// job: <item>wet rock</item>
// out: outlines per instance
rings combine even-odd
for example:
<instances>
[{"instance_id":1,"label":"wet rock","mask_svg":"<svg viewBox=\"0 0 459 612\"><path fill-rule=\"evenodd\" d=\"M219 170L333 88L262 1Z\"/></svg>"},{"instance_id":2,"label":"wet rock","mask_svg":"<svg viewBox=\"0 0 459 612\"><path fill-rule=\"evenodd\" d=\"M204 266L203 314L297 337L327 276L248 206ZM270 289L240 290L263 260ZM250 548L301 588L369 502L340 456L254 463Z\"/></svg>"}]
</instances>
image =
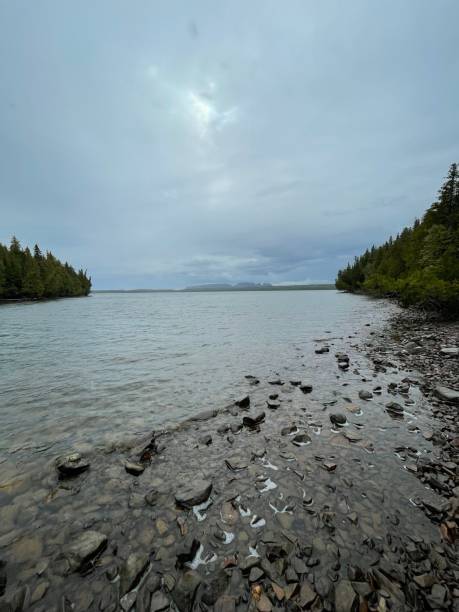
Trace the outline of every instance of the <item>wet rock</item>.
<instances>
[{"instance_id":1,"label":"wet rock","mask_svg":"<svg viewBox=\"0 0 459 612\"><path fill-rule=\"evenodd\" d=\"M254 429L258 427L265 419L265 413L264 411L253 417L251 417L247 416L243 417L243 425L246 427L250 429Z\"/></svg>"},{"instance_id":2,"label":"wet rock","mask_svg":"<svg viewBox=\"0 0 459 612\"><path fill-rule=\"evenodd\" d=\"M200 541L194 538L195 539L187 539L182 548L180 552L177 553L177 567L182 568L188 563L192 561L195 557L200 547Z\"/></svg>"},{"instance_id":3,"label":"wet rock","mask_svg":"<svg viewBox=\"0 0 459 612\"><path fill-rule=\"evenodd\" d=\"M396 402L389 402L386 406L386 411L392 416L398 417L402 417L404 414L404 410L402 406Z\"/></svg>"},{"instance_id":4,"label":"wet rock","mask_svg":"<svg viewBox=\"0 0 459 612\"><path fill-rule=\"evenodd\" d=\"M75 571L84 569L86 565L99 555L107 546L107 537L105 534L91 530L87 530L79 535L75 541L66 548L64 555L68 562L71 571Z\"/></svg>"},{"instance_id":5,"label":"wet rock","mask_svg":"<svg viewBox=\"0 0 459 612\"><path fill-rule=\"evenodd\" d=\"M280 386L284 385L284 383L281 379L277 378L278 379L272 379L267 382L271 385L276 385Z\"/></svg>"},{"instance_id":6,"label":"wet rock","mask_svg":"<svg viewBox=\"0 0 459 612\"><path fill-rule=\"evenodd\" d=\"M302 384L299 388L304 394L308 394L312 392L313 388L314 387L310 384Z\"/></svg>"},{"instance_id":7,"label":"wet rock","mask_svg":"<svg viewBox=\"0 0 459 612\"><path fill-rule=\"evenodd\" d=\"M133 607L136 602L137 597L137 593L135 592L130 592L120 598L120 606L123 611L124 612L129 612Z\"/></svg>"},{"instance_id":8,"label":"wet rock","mask_svg":"<svg viewBox=\"0 0 459 612\"><path fill-rule=\"evenodd\" d=\"M30 601L32 605L33 604L41 600L45 595L49 588L50 584L50 583L46 581L42 581L37 585L32 593Z\"/></svg>"},{"instance_id":9,"label":"wet rock","mask_svg":"<svg viewBox=\"0 0 459 612\"><path fill-rule=\"evenodd\" d=\"M301 380L290 380L290 384L293 386L300 386L301 384Z\"/></svg>"},{"instance_id":10,"label":"wet rock","mask_svg":"<svg viewBox=\"0 0 459 612\"><path fill-rule=\"evenodd\" d=\"M139 583L147 568L149 563L147 554L131 553L121 567L120 574L120 593L123 597L127 592L132 590Z\"/></svg>"},{"instance_id":11,"label":"wet rock","mask_svg":"<svg viewBox=\"0 0 459 612\"><path fill-rule=\"evenodd\" d=\"M334 413L336 414L332 414L329 416L330 420L334 425L341 426L345 425L347 422L346 416L344 414L340 413Z\"/></svg>"},{"instance_id":12,"label":"wet rock","mask_svg":"<svg viewBox=\"0 0 459 612\"><path fill-rule=\"evenodd\" d=\"M1 560L0 561L0 598L5 592L7 583L6 562Z\"/></svg>"},{"instance_id":13,"label":"wet rock","mask_svg":"<svg viewBox=\"0 0 459 612\"><path fill-rule=\"evenodd\" d=\"M268 408L272 410L277 410L280 406L280 402L278 401L272 400L268 400L267 403Z\"/></svg>"},{"instance_id":14,"label":"wet rock","mask_svg":"<svg viewBox=\"0 0 459 612\"><path fill-rule=\"evenodd\" d=\"M347 580L341 580L335 588L335 612L354 612L356 609L358 598L356 593L353 588L351 583Z\"/></svg>"},{"instance_id":15,"label":"wet rock","mask_svg":"<svg viewBox=\"0 0 459 612\"><path fill-rule=\"evenodd\" d=\"M201 504L209 498L212 488L212 482L198 478L196 478L187 483L182 484L175 494L175 499L178 505L188 509L195 505Z\"/></svg>"},{"instance_id":16,"label":"wet rock","mask_svg":"<svg viewBox=\"0 0 459 612\"><path fill-rule=\"evenodd\" d=\"M310 443L311 443L311 438L305 433L299 433L293 437L291 441L294 445L299 446L304 446Z\"/></svg>"},{"instance_id":17,"label":"wet rock","mask_svg":"<svg viewBox=\"0 0 459 612\"><path fill-rule=\"evenodd\" d=\"M423 575L418 575L413 577L414 582L420 587L423 589L431 588L437 581L437 580L434 576L427 574L421 574Z\"/></svg>"},{"instance_id":18,"label":"wet rock","mask_svg":"<svg viewBox=\"0 0 459 612\"><path fill-rule=\"evenodd\" d=\"M329 352L329 348L328 346L324 346L314 350L316 354L322 354L327 353Z\"/></svg>"},{"instance_id":19,"label":"wet rock","mask_svg":"<svg viewBox=\"0 0 459 612\"><path fill-rule=\"evenodd\" d=\"M90 465L89 461L81 456L78 452L67 456L59 457L56 461L56 467L60 477L63 478L75 476L89 469Z\"/></svg>"},{"instance_id":20,"label":"wet rock","mask_svg":"<svg viewBox=\"0 0 459 612\"><path fill-rule=\"evenodd\" d=\"M205 434L198 439L198 442L203 445L208 445L212 444L212 436L209 434Z\"/></svg>"},{"instance_id":21,"label":"wet rock","mask_svg":"<svg viewBox=\"0 0 459 612\"><path fill-rule=\"evenodd\" d=\"M337 464L331 461L324 461L322 465L327 471L332 472L330 471L335 471L337 467Z\"/></svg>"},{"instance_id":22,"label":"wet rock","mask_svg":"<svg viewBox=\"0 0 459 612\"><path fill-rule=\"evenodd\" d=\"M373 398L373 394L370 392L366 390L361 390L360 389L359 394L360 399L367 400L371 400L369 399Z\"/></svg>"},{"instance_id":23,"label":"wet rock","mask_svg":"<svg viewBox=\"0 0 459 612\"><path fill-rule=\"evenodd\" d=\"M218 414L218 410L213 409L209 409L201 412L194 416L190 418L190 421L197 422L204 422L216 417Z\"/></svg>"},{"instance_id":24,"label":"wet rock","mask_svg":"<svg viewBox=\"0 0 459 612\"><path fill-rule=\"evenodd\" d=\"M243 397L235 402L236 405L241 408L246 409L250 407L250 399L249 395L247 395Z\"/></svg>"},{"instance_id":25,"label":"wet rock","mask_svg":"<svg viewBox=\"0 0 459 612\"><path fill-rule=\"evenodd\" d=\"M131 462L132 461L127 461L124 466L127 473L131 474L132 475L137 476L141 475L144 471L145 470L145 466L139 463Z\"/></svg>"},{"instance_id":26,"label":"wet rock","mask_svg":"<svg viewBox=\"0 0 459 612\"><path fill-rule=\"evenodd\" d=\"M455 404L459 404L459 391L443 386L436 386L434 391L437 397L442 400L446 402L454 403Z\"/></svg>"},{"instance_id":27,"label":"wet rock","mask_svg":"<svg viewBox=\"0 0 459 612\"><path fill-rule=\"evenodd\" d=\"M170 605L170 601L168 597L162 592L158 591L153 595L150 606L150 612L160 612L169 609Z\"/></svg>"}]
</instances>

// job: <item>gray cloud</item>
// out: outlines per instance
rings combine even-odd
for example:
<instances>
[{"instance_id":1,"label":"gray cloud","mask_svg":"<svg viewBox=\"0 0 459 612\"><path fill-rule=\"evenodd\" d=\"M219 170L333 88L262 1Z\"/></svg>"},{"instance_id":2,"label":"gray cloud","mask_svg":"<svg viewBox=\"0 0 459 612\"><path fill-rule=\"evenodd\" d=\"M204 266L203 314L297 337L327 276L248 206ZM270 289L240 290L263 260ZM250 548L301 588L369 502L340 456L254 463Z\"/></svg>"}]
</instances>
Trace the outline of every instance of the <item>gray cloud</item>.
<instances>
[{"instance_id":1,"label":"gray cloud","mask_svg":"<svg viewBox=\"0 0 459 612\"><path fill-rule=\"evenodd\" d=\"M456 0L370 3L365 0L320 3L299 1L286 4L270 1L218 3L210 2L156 4L143 0L128 4L120 0L72 4L48 0L37 3L18 2L0 4L0 241L6 242L14 232L25 244L35 242L91 272L96 287L174 286L223 280L296 281L332 280L347 258L410 223L429 205L450 162L459 157L457 22L459 10Z\"/></svg>"}]
</instances>

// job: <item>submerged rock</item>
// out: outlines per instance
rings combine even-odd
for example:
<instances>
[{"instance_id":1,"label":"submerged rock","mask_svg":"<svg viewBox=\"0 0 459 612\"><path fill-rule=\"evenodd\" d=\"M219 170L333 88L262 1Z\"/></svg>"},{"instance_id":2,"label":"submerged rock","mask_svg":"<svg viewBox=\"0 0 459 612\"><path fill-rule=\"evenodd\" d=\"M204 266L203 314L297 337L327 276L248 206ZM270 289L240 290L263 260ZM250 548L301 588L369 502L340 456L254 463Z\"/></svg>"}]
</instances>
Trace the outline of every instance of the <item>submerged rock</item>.
<instances>
[{"instance_id":1,"label":"submerged rock","mask_svg":"<svg viewBox=\"0 0 459 612\"><path fill-rule=\"evenodd\" d=\"M86 564L92 560L106 548L107 544L107 537L105 534L91 530L87 530L80 535L73 543L68 546L64 553L69 565L71 571L77 571L84 568Z\"/></svg>"},{"instance_id":2,"label":"submerged rock","mask_svg":"<svg viewBox=\"0 0 459 612\"><path fill-rule=\"evenodd\" d=\"M367 400L373 398L373 394L370 392L366 390L361 390L360 389L359 394L360 399Z\"/></svg>"},{"instance_id":3,"label":"submerged rock","mask_svg":"<svg viewBox=\"0 0 459 612\"><path fill-rule=\"evenodd\" d=\"M250 399L249 395L247 395L243 397L235 402L236 405L241 408L249 408L250 404Z\"/></svg>"},{"instance_id":4,"label":"submerged rock","mask_svg":"<svg viewBox=\"0 0 459 612\"><path fill-rule=\"evenodd\" d=\"M140 581L145 572L149 562L147 554L131 553L122 566L120 572L120 593L123 597L127 592L132 590Z\"/></svg>"},{"instance_id":5,"label":"submerged rock","mask_svg":"<svg viewBox=\"0 0 459 612\"><path fill-rule=\"evenodd\" d=\"M89 461L85 459L78 453L75 453L67 456L59 457L56 461L56 467L58 471L61 478L75 476L89 469L90 465Z\"/></svg>"}]
</instances>

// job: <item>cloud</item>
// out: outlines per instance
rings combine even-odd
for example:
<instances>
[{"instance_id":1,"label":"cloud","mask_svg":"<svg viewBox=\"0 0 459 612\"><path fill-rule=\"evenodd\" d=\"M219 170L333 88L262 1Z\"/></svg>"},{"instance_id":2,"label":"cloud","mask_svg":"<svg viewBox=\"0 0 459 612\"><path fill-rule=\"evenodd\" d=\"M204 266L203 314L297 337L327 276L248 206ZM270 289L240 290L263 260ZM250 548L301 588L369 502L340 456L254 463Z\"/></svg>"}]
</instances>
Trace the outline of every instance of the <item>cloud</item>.
<instances>
[{"instance_id":1,"label":"cloud","mask_svg":"<svg viewBox=\"0 0 459 612\"><path fill-rule=\"evenodd\" d=\"M96 287L171 287L227 279L275 282L333 280L339 267L370 244L380 242L420 216L433 199L450 162L457 158L459 85L450 75L458 72L457 31L459 4L454 0L445 0L442 12L433 3L389 0L370 7L366 0L354 0L351 11L337 0L326 3L293 2L287 11L281 3L237 0L225 5L205 0L179 11L174 6L101 0L93 5L89 22L84 6L45 0L39 3L0 3L0 182L0 241L7 242L13 233L32 246L35 242L91 272Z\"/></svg>"}]
</instances>

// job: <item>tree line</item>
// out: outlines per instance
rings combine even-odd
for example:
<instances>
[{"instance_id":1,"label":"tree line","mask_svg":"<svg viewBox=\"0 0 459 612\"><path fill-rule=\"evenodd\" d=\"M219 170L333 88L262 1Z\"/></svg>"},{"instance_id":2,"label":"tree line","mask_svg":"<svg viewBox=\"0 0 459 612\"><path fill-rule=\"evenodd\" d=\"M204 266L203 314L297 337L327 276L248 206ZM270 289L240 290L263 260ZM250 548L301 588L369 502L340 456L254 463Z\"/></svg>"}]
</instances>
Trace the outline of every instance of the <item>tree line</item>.
<instances>
[{"instance_id":1,"label":"tree line","mask_svg":"<svg viewBox=\"0 0 459 612\"><path fill-rule=\"evenodd\" d=\"M50 252L43 254L37 244L32 253L28 247L23 249L17 239L13 237L9 247L0 243L0 299L35 299L83 296L88 295L91 289L91 279L84 270L77 271L67 263L62 263Z\"/></svg>"},{"instance_id":2,"label":"tree line","mask_svg":"<svg viewBox=\"0 0 459 612\"><path fill-rule=\"evenodd\" d=\"M412 227L404 228L402 232L379 247L373 246L337 274L336 284L338 289L354 292L361 292L380 297L385 296L396 297L403 306L413 306L428 310L436 311L455 318L459 318L459 171L457 163L452 163L444 183L438 193L437 201L432 204L421 220L416 219Z\"/></svg>"}]
</instances>

